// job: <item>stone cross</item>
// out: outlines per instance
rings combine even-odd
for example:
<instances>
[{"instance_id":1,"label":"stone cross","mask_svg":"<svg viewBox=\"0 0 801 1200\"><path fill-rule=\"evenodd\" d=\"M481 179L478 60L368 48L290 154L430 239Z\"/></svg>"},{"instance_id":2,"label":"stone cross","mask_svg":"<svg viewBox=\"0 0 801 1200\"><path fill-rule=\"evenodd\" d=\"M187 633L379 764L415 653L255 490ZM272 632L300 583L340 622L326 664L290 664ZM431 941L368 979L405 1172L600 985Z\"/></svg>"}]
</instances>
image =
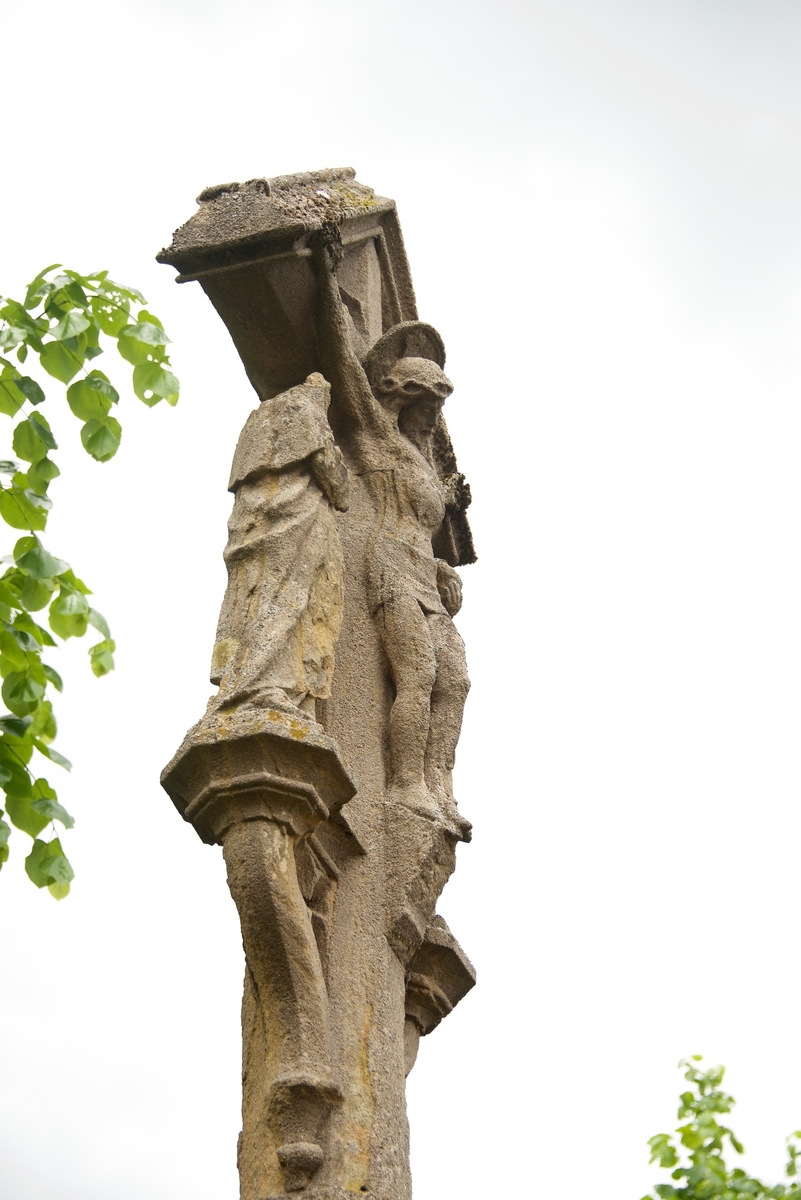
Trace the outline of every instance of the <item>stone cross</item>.
<instances>
[{"instance_id":1,"label":"stone cross","mask_svg":"<svg viewBox=\"0 0 801 1200\"><path fill-rule=\"evenodd\" d=\"M246 963L243 1009L243 1104L238 1156L242 1200L260 1200L304 1193L310 1200L407 1199L411 1196L404 1080L415 1061L420 1036L430 1033L474 984L475 972L435 907L471 825L458 812L450 777L468 688L463 645L452 619L462 603L457 568L476 559L465 514L471 495L457 464L441 410L453 387L444 372L445 350L437 330L419 320L395 205L341 169L222 185L201 192L198 210L158 258L180 270L178 281L198 280L228 328L260 402L247 421L234 454L229 486L234 498L225 557L229 577L212 658L212 680L219 688L161 777L165 790L205 843L222 845L231 892L240 916Z\"/></svg>"}]
</instances>

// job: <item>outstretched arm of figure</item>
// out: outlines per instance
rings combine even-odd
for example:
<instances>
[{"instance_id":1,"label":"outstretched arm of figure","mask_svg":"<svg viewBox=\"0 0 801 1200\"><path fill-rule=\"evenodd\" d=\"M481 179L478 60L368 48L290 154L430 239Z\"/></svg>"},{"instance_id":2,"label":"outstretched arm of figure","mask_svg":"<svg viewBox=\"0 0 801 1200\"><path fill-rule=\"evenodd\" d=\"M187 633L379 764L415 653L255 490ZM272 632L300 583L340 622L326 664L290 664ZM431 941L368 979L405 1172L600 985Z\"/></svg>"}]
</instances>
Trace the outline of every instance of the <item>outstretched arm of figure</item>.
<instances>
[{"instance_id":1,"label":"outstretched arm of figure","mask_svg":"<svg viewBox=\"0 0 801 1200\"><path fill-rule=\"evenodd\" d=\"M384 434L390 424L389 419L373 395L364 370L352 347L345 310L336 279L336 269L342 257L341 244L332 232L322 231L317 235L313 249L313 261L318 281L318 337L322 361L323 372L332 385L332 398L338 409L356 424L356 431L364 429Z\"/></svg>"}]
</instances>

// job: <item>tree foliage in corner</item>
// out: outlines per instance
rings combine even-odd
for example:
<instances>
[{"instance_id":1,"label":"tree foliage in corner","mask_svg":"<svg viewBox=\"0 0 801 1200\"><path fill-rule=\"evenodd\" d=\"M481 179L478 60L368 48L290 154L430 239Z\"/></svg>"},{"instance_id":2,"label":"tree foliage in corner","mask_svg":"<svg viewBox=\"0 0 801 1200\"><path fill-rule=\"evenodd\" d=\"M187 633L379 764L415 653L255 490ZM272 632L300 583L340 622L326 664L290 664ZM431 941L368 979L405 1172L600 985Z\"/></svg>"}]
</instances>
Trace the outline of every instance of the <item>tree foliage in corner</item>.
<instances>
[{"instance_id":1,"label":"tree foliage in corner","mask_svg":"<svg viewBox=\"0 0 801 1200\"><path fill-rule=\"evenodd\" d=\"M650 1161L671 1172L670 1177L675 1183L659 1183L644 1200L653 1200L654 1194L662 1200L774 1200L792 1196L801 1197L801 1184L795 1182L770 1186L749 1175L740 1168L730 1169L724 1158L725 1142L739 1155L744 1148L730 1128L719 1123L718 1117L730 1112L736 1101L720 1088L726 1070L720 1066L705 1070L695 1065L702 1062L702 1056L696 1055L679 1063L691 1088L680 1095L678 1118L682 1122L672 1135L660 1133L648 1140L652 1151ZM791 1178L797 1175L801 1150L801 1131L797 1131L787 1139L788 1157L785 1174Z\"/></svg>"},{"instance_id":2,"label":"tree foliage in corner","mask_svg":"<svg viewBox=\"0 0 801 1200\"><path fill-rule=\"evenodd\" d=\"M143 308L133 316L133 307L147 302L137 290L114 283L105 271L83 276L55 265L40 272L29 286L23 302L0 297L0 411L15 422L11 442L14 459L0 461L0 520L20 533L0 580L0 659L1 695L8 712L0 717L0 789L5 793L4 810L0 807L0 866L8 859L11 824L34 839L24 865L31 882L60 899L67 895L74 874L57 835L55 821L68 829L74 824L47 778L40 775L43 759L69 769L70 763L52 747L57 732L49 689L62 690L62 681L52 666L42 660L44 651L57 645L55 638L83 637L91 626L101 637L89 650L92 671L99 677L113 669L114 642L104 617L89 603L90 590L67 562L50 553L41 540L52 504L48 489L60 472L50 453L58 448L42 408L46 398L40 383L24 371L26 360L38 361L46 373L67 387L66 403L81 424L80 439L87 453L100 463L110 460L120 446L121 425L114 414L120 397L106 375L90 364L102 353L101 334L114 341L121 357L133 366L133 392L147 405L178 402L179 383L170 371L166 348L168 339L159 320ZM38 621L32 614L46 612Z\"/></svg>"}]
</instances>

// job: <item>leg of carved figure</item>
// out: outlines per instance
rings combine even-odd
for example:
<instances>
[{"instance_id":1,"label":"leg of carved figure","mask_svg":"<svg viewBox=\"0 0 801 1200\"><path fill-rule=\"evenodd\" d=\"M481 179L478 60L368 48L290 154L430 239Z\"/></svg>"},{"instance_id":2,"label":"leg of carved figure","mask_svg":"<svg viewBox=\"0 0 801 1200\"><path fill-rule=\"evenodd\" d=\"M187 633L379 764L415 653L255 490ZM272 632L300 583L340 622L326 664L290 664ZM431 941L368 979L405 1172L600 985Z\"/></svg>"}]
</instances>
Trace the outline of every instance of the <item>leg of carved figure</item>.
<instances>
[{"instance_id":1,"label":"leg of carved figure","mask_svg":"<svg viewBox=\"0 0 801 1200\"><path fill-rule=\"evenodd\" d=\"M430 726L425 760L427 781L432 792L449 809L453 804L451 773L454 765L456 748L460 734L464 707L470 686L467 671L464 644L450 617L433 613L427 618L436 655L437 673L432 692Z\"/></svg>"},{"instance_id":2,"label":"leg of carved figure","mask_svg":"<svg viewBox=\"0 0 801 1200\"><path fill-rule=\"evenodd\" d=\"M265 1121L277 1131L278 1153L287 1190L302 1190L322 1162L324 1154L319 1144L323 1124L338 1094L331 1077L328 1035L327 995L312 925L297 881L293 835L280 823L262 819L235 823L224 833L224 855L228 871L229 886L239 912L253 1004L252 1021L257 1018L266 1061L256 1062L246 1046L245 1059L249 1075L262 1076L248 1080L243 1108L243 1131L240 1153L243 1197L259 1194L259 1156L264 1157L263 1132ZM256 1104L260 1111L248 1112L249 1103Z\"/></svg>"},{"instance_id":3,"label":"leg of carved figure","mask_svg":"<svg viewBox=\"0 0 801 1200\"><path fill-rule=\"evenodd\" d=\"M416 600L412 596L400 594L384 602L381 611L382 639L396 689L396 695L390 715L390 797L427 816L437 815L426 787L424 771L431 710L431 694L436 676L436 663L428 623Z\"/></svg>"}]
</instances>

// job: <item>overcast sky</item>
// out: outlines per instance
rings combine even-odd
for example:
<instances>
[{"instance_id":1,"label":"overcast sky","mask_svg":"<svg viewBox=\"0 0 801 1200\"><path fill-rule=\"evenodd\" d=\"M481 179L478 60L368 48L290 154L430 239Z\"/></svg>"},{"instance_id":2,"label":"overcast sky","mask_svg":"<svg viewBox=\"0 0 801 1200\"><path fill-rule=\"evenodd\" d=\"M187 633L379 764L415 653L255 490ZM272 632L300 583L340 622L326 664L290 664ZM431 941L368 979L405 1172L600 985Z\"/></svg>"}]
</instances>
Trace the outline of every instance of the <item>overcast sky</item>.
<instances>
[{"instance_id":1,"label":"overcast sky","mask_svg":"<svg viewBox=\"0 0 801 1200\"><path fill-rule=\"evenodd\" d=\"M47 545L89 582L119 644L117 673L94 681L80 643L58 652L66 684L58 745L76 765L57 785L77 824L64 843L78 873L71 897L58 905L23 878L23 834L0 878L3 944L0 1190L5 1200L221 1200L236 1196L242 946L219 850L203 846L159 789L158 774L206 703L208 662L222 593L228 470L237 435L255 399L225 329L196 283L178 288L153 258L210 183L342 164L398 204L422 316L443 333L455 391L446 412L461 465L471 481L478 564L465 570L464 632L473 683L457 765L457 796L475 831L439 906L479 971L479 986L423 1045L408 1087L416 1200L482 1200L491 1193L560 1197L580 1188L598 1200L637 1200L659 1178L644 1143L674 1121L678 1058L696 1052L726 1063L751 1170L779 1180L785 1135L800 1126L797 962L801 677L801 7L796 0L302 1L183 0L36 2L2 9L5 130L0 291L14 296L48 262L98 269L140 287L170 332L183 395L177 410L148 409L125 397L121 454L102 468L82 457L71 415L51 416L63 449Z\"/></svg>"}]
</instances>

